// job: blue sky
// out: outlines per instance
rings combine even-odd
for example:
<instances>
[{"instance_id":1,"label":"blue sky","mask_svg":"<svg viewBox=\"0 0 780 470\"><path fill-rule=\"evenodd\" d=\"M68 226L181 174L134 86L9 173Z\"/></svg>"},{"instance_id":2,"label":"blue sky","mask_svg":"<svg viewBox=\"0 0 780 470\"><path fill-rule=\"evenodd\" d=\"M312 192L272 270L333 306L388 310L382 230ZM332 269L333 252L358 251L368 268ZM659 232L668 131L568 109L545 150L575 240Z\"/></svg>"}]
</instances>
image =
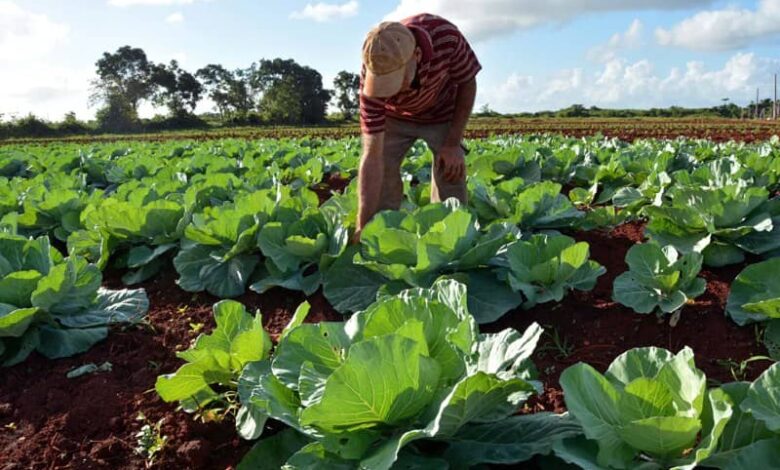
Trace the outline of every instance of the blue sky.
<instances>
[{"instance_id":1,"label":"blue sky","mask_svg":"<svg viewBox=\"0 0 780 470\"><path fill-rule=\"evenodd\" d=\"M759 86L767 97L771 90L772 74L780 71L780 0L729 2L702 0L443 0L399 0L379 2L366 0L304 1L190 0L0 0L0 112L7 116L31 112L55 120L71 109L81 117L93 117L95 108L87 105L94 64L101 54L127 44L144 49L153 61L179 60L183 67L193 71L211 62L231 68L244 67L261 58L288 57L321 71L328 87L338 70L358 70L364 33L377 22L422 11L438 13L452 20L466 33L484 66L479 78L478 106L489 102L491 108L506 112L559 108L574 103L606 107L693 106L718 104L723 97L742 104L750 100ZM146 116L156 112L149 104L141 108ZM202 103L198 111L209 109L209 103Z\"/></svg>"}]
</instances>

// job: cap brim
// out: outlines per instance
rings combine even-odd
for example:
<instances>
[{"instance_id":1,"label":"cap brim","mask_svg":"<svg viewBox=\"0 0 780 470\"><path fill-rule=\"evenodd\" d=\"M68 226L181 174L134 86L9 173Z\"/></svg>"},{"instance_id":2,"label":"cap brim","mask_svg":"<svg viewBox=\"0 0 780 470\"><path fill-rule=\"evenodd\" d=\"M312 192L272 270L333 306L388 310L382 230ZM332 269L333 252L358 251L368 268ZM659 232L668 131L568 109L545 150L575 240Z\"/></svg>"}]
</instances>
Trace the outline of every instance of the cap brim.
<instances>
[{"instance_id":1,"label":"cap brim","mask_svg":"<svg viewBox=\"0 0 780 470\"><path fill-rule=\"evenodd\" d=\"M373 98L387 98L395 95L401 91L405 75L405 68L402 68L396 71L381 75L377 75L367 70L363 86L363 94L368 97Z\"/></svg>"}]
</instances>

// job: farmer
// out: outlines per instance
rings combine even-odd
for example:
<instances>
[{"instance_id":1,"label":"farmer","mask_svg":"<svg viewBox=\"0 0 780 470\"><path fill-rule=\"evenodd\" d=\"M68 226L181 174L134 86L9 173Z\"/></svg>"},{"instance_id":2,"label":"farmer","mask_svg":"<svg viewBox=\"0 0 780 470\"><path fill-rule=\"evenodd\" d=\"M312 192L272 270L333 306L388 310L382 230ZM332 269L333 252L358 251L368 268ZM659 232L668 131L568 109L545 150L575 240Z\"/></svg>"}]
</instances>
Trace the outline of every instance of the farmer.
<instances>
[{"instance_id":1,"label":"farmer","mask_svg":"<svg viewBox=\"0 0 780 470\"><path fill-rule=\"evenodd\" d=\"M360 95L360 112L363 148L358 177L359 201L356 241L367 222L380 210L399 208L404 196L400 169L404 156L418 138L425 140L434 153L431 201L436 202L454 197L465 203L467 199L465 175L465 152L462 142L464 131L474 105L476 90L476 76L481 66L466 39L452 23L435 15L421 14L396 22L383 22L368 33L363 47Z\"/></svg>"}]
</instances>

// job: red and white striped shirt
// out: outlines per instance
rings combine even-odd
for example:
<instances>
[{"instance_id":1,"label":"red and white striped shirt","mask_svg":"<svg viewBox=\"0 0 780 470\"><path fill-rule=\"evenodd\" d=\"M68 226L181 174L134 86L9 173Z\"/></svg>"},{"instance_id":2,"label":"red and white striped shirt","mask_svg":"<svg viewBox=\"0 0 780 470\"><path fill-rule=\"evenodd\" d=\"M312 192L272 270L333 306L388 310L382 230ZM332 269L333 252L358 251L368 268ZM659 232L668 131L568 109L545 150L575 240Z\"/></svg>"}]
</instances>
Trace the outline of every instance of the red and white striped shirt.
<instances>
[{"instance_id":1,"label":"red and white striped shirt","mask_svg":"<svg viewBox=\"0 0 780 470\"><path fill-rule=\"evenodd\" d=\"M363 95L362 86L365 75L365 66L361 72L360 115L362 132L371 134L384 131L386 116L422 123L442 123L451 120L453 116L458 85L465 83L474 78L481 69L479 61L465 38L455 25L437 15L421 14L400 21L413 32L422 53L421 62L418 67L419 88L407 91L386 99L369 98Z\"/></svg>"}]
</instances>

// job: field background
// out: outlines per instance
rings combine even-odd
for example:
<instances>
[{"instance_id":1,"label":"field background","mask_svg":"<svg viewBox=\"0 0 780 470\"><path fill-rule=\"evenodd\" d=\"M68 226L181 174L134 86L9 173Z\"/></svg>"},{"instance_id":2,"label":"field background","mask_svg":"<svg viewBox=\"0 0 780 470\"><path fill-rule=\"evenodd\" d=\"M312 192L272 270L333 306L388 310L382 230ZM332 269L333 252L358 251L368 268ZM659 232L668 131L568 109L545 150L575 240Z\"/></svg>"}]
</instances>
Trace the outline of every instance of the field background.
<instances>
[{"instance_id":1,"label":"field background","mask_svg":"<svg viewBox=\"0 0 780 470\"><path fill-rule=\"evenodd\" d=\"M780 135L780 120L747 120L710 117L692 118L616 118L494 117L474 117L469 122L465 138L482 138L497 135L520 134L558 134L577 137L600 135L631 141L637 138L670 138L685 137L707 139L719 142L733 140L748 142L767 140L774 135ZM229 138L257 139L264 138L332 138L355 137L361 135L358 123L340 123L314 126L254 126L168 131L151 133L129 134L78 135L63 137L39 138L10 138L0 140L0 145L9 145L29 143L79 142L83 143L125 141L202 140Z\"/></svg>"}]
</instances>

